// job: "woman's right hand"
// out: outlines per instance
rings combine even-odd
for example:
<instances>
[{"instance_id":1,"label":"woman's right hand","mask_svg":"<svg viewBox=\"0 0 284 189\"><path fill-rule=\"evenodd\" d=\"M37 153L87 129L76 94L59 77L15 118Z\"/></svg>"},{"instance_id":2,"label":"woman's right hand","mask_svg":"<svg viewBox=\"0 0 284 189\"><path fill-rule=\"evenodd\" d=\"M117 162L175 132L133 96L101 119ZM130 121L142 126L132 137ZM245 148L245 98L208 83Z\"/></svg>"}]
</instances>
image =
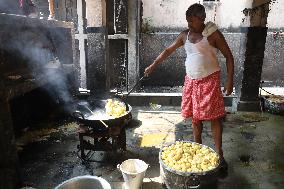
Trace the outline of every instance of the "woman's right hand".
<instances>
[{"instance_id":1,"label":"woman's right hand","mask_svg":"<svg viewBox=\"0 0 284 189\"><path fill-rule=\"evenodd\" d=\"M154 63L152 64L146 68L145 69L144 74L147 78L154 70L156 65Z\"/></svg>"}]
</instances>

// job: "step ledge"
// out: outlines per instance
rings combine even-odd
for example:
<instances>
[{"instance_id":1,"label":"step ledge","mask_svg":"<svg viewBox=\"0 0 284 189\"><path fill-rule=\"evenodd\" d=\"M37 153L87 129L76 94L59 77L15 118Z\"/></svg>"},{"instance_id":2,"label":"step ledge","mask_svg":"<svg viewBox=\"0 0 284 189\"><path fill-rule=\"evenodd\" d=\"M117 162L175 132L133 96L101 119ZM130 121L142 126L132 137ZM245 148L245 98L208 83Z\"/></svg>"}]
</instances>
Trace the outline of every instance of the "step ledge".
<instances>
[{"instance_id":1,"label":"step ledge","mask_svg":"<svg viewBox=\"0 0 284 189\"><path fill-rule=\"evenodd\" d=\"M147 97L155 97L159 96L164 97L181 97L182 95L182 93L133 93L129 94L129 96L138 97L136 96ZM229 95L231 96L222 96L225 98L237 98L237 96Z\"/></svg>"}]
</instances>

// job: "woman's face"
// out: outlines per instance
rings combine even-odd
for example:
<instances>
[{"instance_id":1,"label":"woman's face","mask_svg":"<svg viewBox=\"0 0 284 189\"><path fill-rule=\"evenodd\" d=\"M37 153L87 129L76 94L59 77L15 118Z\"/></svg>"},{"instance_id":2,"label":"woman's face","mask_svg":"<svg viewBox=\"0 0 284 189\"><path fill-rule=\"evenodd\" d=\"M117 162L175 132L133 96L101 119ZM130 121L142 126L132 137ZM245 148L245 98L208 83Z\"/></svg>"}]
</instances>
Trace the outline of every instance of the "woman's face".
<instances>
[{"instance_id":1,"label":"woman's face","mask_svg":"<svg viewBox=\"0 0 284 189\"><path fill-rule=\"evenodd\" d=\"M187 16L186 19L188 23L188 29L189 27L190 31L195 32L199 31L203 24L204 24L204 20L199 17L195 16Z\"/></svg>"}]
</instances>

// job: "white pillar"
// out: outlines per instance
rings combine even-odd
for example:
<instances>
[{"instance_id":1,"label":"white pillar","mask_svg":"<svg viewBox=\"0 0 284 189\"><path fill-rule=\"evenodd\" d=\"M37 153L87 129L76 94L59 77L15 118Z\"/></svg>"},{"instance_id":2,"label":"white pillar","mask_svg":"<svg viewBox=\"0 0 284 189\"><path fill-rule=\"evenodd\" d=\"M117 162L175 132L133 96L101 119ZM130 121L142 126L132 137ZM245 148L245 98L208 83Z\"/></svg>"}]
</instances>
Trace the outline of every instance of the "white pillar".
<instances>
[{"instance_id":1,"label":"white pillar","mask_svg":"<svg viewBox=\"0 0 284 189\"><path fill-rule=\"evenodd\" d=\"M50 13L48 18L49 20L54 19L55 19L55 15L54 4L54 0L48 0L49 6L49 13Z\"/></svg>"},{"instance_id":2,"label":"white pillar","mask_svg":"<svg viewBox=\"0 0 284 189\"><path fill-rule=\"evenodd\" d=\"M79 41L79 52L80 59L79 57L80 65L80 77L79 75L80 83L80 87L86 89L87 87L86 68L86 44L87 36L85 33L85 14L86 6L85 0L77 0L77 6L78 24L78 34L75 34L75 39Z\"/></svg>"},{"instance_id":3,"label":"white pillar","mask_svg":"<svg viewBox=\"0 0 284 189\"><path fill-rule=\"evenodd\" d=\"M128 84L129 88L131 88L136 84L139 79L139 45L138 47L139 36L140 28L139 30L140 20L139 16L140 14L140 6L141 0L128 0Z\"/></svg>"}]
</instances>

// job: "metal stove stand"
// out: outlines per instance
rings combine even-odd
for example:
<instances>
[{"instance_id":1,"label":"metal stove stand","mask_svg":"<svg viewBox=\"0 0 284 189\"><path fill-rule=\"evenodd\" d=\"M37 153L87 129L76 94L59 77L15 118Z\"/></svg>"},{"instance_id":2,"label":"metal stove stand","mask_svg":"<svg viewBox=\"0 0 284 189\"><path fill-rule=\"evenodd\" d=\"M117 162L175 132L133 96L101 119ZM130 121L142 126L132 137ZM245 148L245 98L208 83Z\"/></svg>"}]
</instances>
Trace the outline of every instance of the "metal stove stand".
<instances>
[{"instance_id":1,"label":"metal stove stand","mask_svg":"<svg viewBox=\"0 0 284 189\"><path fill-rule=\"evenodd\" d=\"M93 130L95 129L89 128L88 130L79 133L79 139L80 143L78 146L78 150L81 152L77 155L79 155L83 162L84 161L92 161L91 159L95 151L108 151L116 153L119 149L120 150L126 151L126 133L125 128L126 124L122 126L114 127L110 127L105 130L101 131Z\"/></svg>"}]
</instances>

